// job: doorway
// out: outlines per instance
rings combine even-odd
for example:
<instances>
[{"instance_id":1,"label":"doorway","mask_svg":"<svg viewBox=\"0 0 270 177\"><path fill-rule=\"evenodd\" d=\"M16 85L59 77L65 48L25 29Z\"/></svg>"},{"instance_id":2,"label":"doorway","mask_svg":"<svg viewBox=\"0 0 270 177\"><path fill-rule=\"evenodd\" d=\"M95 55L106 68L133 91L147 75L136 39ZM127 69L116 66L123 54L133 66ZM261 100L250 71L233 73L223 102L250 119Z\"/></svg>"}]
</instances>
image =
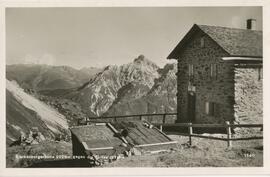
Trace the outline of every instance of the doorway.
<instances>
[{"instance_id":1,"label":"doorway","mask_svg":"<svg viewBox=\"0 0 270 177\"><path fill-rule=\"evenodd\" d=\"M195 122L196 108L196 96L195 92L188 92L188 101L187 116L188 116L187 119L188 120L191 122Z\"/></svg>"}]
</instances>

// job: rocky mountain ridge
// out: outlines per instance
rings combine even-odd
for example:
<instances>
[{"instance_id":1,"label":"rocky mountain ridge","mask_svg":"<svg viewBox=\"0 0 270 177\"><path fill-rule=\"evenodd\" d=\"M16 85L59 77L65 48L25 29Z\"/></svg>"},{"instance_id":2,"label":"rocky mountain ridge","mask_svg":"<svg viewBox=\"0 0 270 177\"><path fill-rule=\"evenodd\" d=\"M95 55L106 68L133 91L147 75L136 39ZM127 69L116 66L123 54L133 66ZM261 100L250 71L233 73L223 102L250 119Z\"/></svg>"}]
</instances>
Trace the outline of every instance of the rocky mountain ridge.
<instances>
[{"instance_id":1,"label":"rocky mountain ridge","mask_svg":"<svg viewBox=\"0 0 270 177\"><path fill-rule=\"evenodd\" d=\"M82 84L86 82L98 72L102 69L90 67L92 68L85 68L78 70L68 66L56 66L33 64L17 64L13 65L6 65L6 76L8 80L15 80L22 88L27 89L31 89L37 91L46 90L63 89L67 89L77 87Z\"/></svg>"},{"instance_id":2,"label":"rocky mountain ridge","mask_svg":"<svg viewBox=\"0 0 270 177\"><path fill-rule=\"evenodd\" d=\"M141 96L131 98L129 93L128 97L120 99L121 100L111 106L106 113L106 115L119 115L138 114L155 113L176 112L177 99L176 98L177 89L176 85L176 76L177 68L176 64L168 64L163 68L158 70L160 77L156 78L152 87L144 92Z\"/></svg>"},{"instance_id":3,"label":"rocky mountain ridge","mask_svg":"<svg viewBox=\"0 0 270 177\"><path fill-rule=\"evenodd\" d=\"M70 99L81 104L82 108L87 111L88 115L99 116L103 114L116 102L128 96L130 98L136 98L140 97L148 92L153 86L155 81L159 76L158 69L160 68L155 64L147 59L142 55L141 55L130 63L119 66L109 66L105 67L103 71L99 73L92 79L82 87L75 91L65 96L65 97Z\"/></svg>"},{"instance_id":4,"label":"rocky mountain ridge","mask_svg":"<svg viewBox=\"0 0 270 177\"><path fill-rule=\"evenodd\" d=\"M176 112L176 75L177 69L176 64L168 64L161 68L141 54L131 62L120 66L113 65L109 65L93 75L90 75L83 84L79 84L75 87L69 88L60 87L60 88L44 90L38 90L38 94L35 95L41 100L45 102L67 116L70 121L75 115L76 119L88 116L93 117L105 115L121 115L134 114L153 113ZM89 68L85 68L81 70L89 70ZM7 76L11 73L7 71ZM26 80L31 80L31 78L27 78Z\"/></svg>"},{"instance_id":5,"label":"rocky mountain ridge","mask_svg":"<svg viewBox=\"0 0 270 177\"><path fill-rule=\"evenodd\" d=\"M114 115L140 114L145 113L176 112L176 76L175 74L177 69L176 64L167 64L164 68L160 68L154 63L142 55L135 58L133 62L119 66L106 66L103 71L99 73L93 78L75 91L68 93L63 97L70 99L75 102L79 103L89 116Z\"/></svg>"}]
</instances>

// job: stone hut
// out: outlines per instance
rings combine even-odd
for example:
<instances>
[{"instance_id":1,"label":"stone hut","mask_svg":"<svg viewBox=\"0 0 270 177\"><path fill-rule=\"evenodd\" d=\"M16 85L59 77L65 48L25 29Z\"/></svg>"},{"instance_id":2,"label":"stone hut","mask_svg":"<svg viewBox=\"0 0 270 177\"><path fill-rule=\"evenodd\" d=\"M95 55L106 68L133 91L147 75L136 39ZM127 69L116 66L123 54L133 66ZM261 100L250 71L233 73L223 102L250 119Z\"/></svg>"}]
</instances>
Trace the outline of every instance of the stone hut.
<instances>
[{"instance_id":1,"label":"stone hut","mask_svg":"<svg viewBox=\"0 0 270 177\"><path fill-rule=\"evenodd\" d=\"M247 21L247 29L241 29L194 24L194 25L169 55L167 59L176 59L178 62L178 70L177 74L178 80L177 91L177 107L178 115L177 122L212 123L224 123L224 121L229 121L232 123L262 123L263 105L262 87L263 83L262 66L262 31L254 30L255 22L254 18Z\"/></svg>"}]
</instances>

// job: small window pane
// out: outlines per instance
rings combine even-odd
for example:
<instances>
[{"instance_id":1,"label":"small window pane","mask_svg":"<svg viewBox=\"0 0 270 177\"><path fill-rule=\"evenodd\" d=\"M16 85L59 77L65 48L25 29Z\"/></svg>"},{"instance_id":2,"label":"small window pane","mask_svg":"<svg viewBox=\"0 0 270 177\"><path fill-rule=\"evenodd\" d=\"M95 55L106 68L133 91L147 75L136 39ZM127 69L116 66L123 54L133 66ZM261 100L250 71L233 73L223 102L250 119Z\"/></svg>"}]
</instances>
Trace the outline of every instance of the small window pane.
<instances>
[{"instance_id":1,"label":"small window pane","mask_svg":"<svg viewBox=\"0 0 270 177\"><path fill-rule=\"evenodd\" d=\"M205 46L205 42L204 37L201 37L200 44L201 47L203 48Z\"/></svg>"},{"instance_id":2,"label":"small window pane","mask_svg":"<svg viewBox=\"0 0 270 177\"><path fill-rule=\"evenodd\" d=\"M205 102L205 112L207 115L214 116L219 116L219 114L220 108L218 103L210 102Z\"/></svg>"}]
</instances>

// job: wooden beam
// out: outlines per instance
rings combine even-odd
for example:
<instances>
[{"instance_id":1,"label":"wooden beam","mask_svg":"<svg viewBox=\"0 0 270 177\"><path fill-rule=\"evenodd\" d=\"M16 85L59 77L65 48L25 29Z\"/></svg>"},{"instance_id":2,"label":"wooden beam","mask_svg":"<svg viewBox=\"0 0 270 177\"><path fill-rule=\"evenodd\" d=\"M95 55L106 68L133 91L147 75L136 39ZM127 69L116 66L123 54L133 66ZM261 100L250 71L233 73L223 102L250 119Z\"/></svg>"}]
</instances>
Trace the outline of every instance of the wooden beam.
<instances>
[{"instance_id":1,"label":"wooden beam","mask_svg":"<svg viewBox=\"0 0 270 177\"><path fill-rule=\"evenodd\" d=\"M250 127L257 128L262 128L263 126L263 124L232 124L228 125L224 124L194 124L190 125L189 123L173 123L167 124L153 123L153 125L158 126L163 125L163 127L169 126L182 127L188 127L193 126L191 127L206 128L223 128L221 127L226 128L227 126L234 127L241 127L239 128L244 127L242 128L246 127L248 128L248 127L252 128Z\"/></svg>"},{"instance_id":2,"label":"wooden beam","mask_svg":"<svg viewBox=\"0 0 270 177\"><path fill-rule=\"evenodd\" d=\"M89 148L86 142L82 142L83 145L85 149L90 151L97 150L102 150L115 149L112 147L105 147L93 148Z\"/></svg>"},{"instance_id":3,"label":"wooden beam","mask_svg":"<svg viewBox=\"0 0 270 177\"><path fill-rule=\"evenodd\" d=\"M128 115L112 116L95 117L88 117L88 120L92 120L90 119L94 120L97 119L101 119L102 117L102 119L117 118L124 118L131 117L146 116L162 116L165 114L163 113L158 113L156 114L140 114ZM166 115L175 115L176 117L177 113L166 113Z\"/></svg>"},{"instance_id":4,"label":"wooden beam","mask_svg":"<svg viewBox=\"0 0 270 177\"><path fill-rule=\"evenodd\" d=\"M175 144L179 142L175 141L170 141L168 142L158 143L146 144L136 145L133 147L142 147L155 146L162 145Z\"/></svg>"},{"instance_id":5,"label":"wooden beam","mask_svg":"<svg viewBox=\"0 0 270 177\"><path fill-rule=\"evenodd\" d=\"M206 136L194 134L190 135L193 137L203 138L207 139L220 140L226 141L228 140L224 138L214 137L210 136Z\"/></svg>"},{"instance_id":6,"label":"wooden beam","mask_svg":"<svg viewBox=\"0 0 270 177\"><path fill-rule=\"evenodd\" d=\"M193 134L192 123L188 123L190 124L189 129L189 144L191 147L192 143L192 136Z\"/></svg>"},{"instance_id":7,"label":"wooden beam","mask_svg":"<svg viewBox=\"0 0 270 177\"><path fill-rule=\"evenodd\" d=\"M239 128L243 127L244 129L244 127L251 128L262 128L263 126L263 124L232 124L229 126L234 127L241 127Z\"/></svg>"},{"instance_id":8,"label":"wooden beam","mask_svg":"<svg viewBox=\"0 0 270 177\"><path fill-rule=\"evenodd\" d=\"M106 124L110 127L109 128L113 129L112 130L115 134L119 134L119 131L114 128L112 124L108 123ZM129 144L127 140L122 136L119 137L124 143Z\"/></svg>"},{"instance_id":9,"label":"wooden beam","mask_svg":"<svg viewBox=\"0 0 270 177\"><path fill-rule=\"evenodd\" d=\"M246 140L250 140L263 139L263 136L259 136L261 137L249 137L239 138L235 138L229 139L233 141Z\"/></svg>"},{"instance_id":10,"label":"wooden beam","mask_svg":"<svg viewBox=\"0 0 270 177\"><path fill-rule=\"evenodd\" d=\"M226 126L227 134L227 147L231 147L232 145L232 143L230 139L231 139L231 134L232 136L231 130L230 123L231 122L227 121L226 122L227 128Z\"/></svg>"}]
</instances>

